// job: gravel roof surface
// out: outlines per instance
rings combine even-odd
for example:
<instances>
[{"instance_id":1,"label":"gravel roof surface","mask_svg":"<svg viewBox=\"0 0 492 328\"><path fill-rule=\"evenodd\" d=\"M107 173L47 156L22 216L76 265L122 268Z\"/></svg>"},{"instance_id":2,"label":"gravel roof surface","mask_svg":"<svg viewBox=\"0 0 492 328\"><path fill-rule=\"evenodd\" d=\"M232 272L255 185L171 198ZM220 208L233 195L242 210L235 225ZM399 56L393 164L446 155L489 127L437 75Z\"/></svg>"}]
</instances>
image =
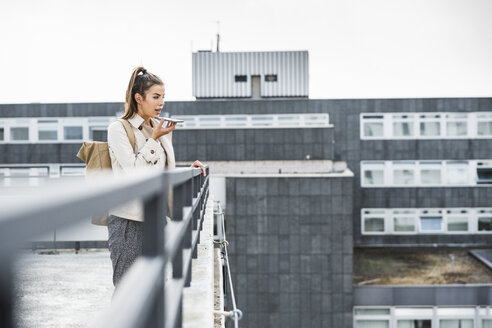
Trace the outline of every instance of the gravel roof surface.
<instances>
[{"instance_id":1,"label":"gravel roof surface","mask_svg":"<svg viewBox=\"0 0 492 328\"><path fill-rule=\"evenodd\" d=\"M58 327L70 328L89 327L97 319L99 314L110 305L111 299L113 293L111 261L107 250L82 250L77 254L73 250L69 251L59 251L58 254L24 252L18 258L14 267L17 282L15 287L16 311L17 327L53 328Z\"/></svg>"}]
</instances>

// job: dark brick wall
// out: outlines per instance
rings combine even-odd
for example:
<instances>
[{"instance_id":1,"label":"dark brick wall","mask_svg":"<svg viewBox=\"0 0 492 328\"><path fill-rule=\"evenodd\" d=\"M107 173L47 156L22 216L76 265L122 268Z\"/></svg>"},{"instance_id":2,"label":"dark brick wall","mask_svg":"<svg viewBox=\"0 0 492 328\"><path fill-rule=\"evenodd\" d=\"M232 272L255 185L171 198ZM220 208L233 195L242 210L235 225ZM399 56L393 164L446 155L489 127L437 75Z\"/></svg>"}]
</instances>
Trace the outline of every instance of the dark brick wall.
<instances>
[{"instance_id":1,"label":"dark brick wall","mask_svg":"<svg viewBox=\"0 0 492 328\"><path fill-rule=\"evenodd\" d=\"M246 327L292 328L305 327L352 327L352 304L353 300L352 273L353 244L352 227L352 178L329 178L325 177L311 178L254 177L238 178L227 177L226 182L227 205L226 210L227 238L230 243L229 256L238 306L245 314L240 325Z\"/></svg>"},{"instance_id":2,"label":"dark brick wall","mask_svg":"<svg viewBox=\"0 0 492 328\"><path fill-rule=\"evenodd\" d=\"M60 143L56 144L0 144L0 164L8 164L45 163L77 163L84 164L81 160L76 157L76 155L81 146L81 143L69 143L63 144Z\"/></svg>"},{"instance_id":3,"label":"dark brick wall","mask_svg":"<svg viewBox=\"0 0 492 328\"><path fill-rule=\"evenodd\" d=\"M212 160L217 161L230 160L304 160L308 156L312 159L332 159L334 151L333 128L292 128L290 129L219 129L197 130L176 130L173 135L173 143L175 150L176 159L180 161L193 161L198 158L203 161Z\"/></svg>"}]
</instances>

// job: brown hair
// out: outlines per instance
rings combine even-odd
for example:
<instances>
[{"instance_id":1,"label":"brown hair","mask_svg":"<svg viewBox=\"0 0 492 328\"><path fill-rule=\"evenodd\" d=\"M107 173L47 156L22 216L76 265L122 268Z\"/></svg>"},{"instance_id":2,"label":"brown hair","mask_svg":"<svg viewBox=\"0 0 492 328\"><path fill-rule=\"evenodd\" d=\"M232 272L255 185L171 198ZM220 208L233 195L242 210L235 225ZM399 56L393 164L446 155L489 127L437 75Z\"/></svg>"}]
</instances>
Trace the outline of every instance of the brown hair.
<instances>
[{"instance_id":1,"label":"brown hair","mask_svg":"<svg viewBox=\"0 0 492 328\"><path fill-rule=\"evenodd\" d=\"M125 111L124 115L121 117L124 119L128 119L134 116L138 112L138 108L137 103L135 99L135 94L139 94L145 98L145 92L149 89L154 85L164 85L161 79L157 76L149 72L143 67L139 66L134 69L126 92Z\"/></svg>"}]
</instances>

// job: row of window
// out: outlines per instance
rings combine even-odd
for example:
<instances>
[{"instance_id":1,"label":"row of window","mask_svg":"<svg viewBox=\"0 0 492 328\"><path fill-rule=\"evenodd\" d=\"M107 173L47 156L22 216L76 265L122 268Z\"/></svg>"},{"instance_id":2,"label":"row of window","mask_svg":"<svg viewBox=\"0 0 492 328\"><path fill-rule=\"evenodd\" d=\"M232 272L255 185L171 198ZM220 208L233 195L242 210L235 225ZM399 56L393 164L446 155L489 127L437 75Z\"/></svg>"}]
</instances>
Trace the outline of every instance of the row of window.
<instances>
[{"instance_id":1,"label":"row of window","mask_svg":"<svg viewBox=\"0 0 492 328\"><path fill-rule=\"evenodd\" d=\"M329 127L329 115L325 113L309 113L307 114L282 114L238 115L203 115L177 116L176 118L184 120L184 123L177 125L181 128L188 129L229 128L274 128L297 127Z\"/></svg>"},{"instance_id":2,"label":"row of window","mask_svg":"<svg viewBox=\"0 0 492 328\"><path fill-rule=\"evenodd\" d=\"M13 118L0 120L0 143L11 142L51 142L55 141L78 142L85 140L93 140L96 132L102 130L106 131L109 124L115 120L115 117L72 117L68 118Z\"/></svg>"},{"instance_id":3,"label":"row of window","mask_svg":"<svg viewBox=\"0 0 492 328\"><path fill-rule=\"evenodd\" d=\"M108 125L114 121L116 117L72 117L68 118L16 118L0 119L0 143L51 142L77 142L98 139L97 133L106 134ZM184 123L178 124L177 128L190 129L225 128L260 128L283 127L308 127L329 126L329 119L328 114L288 114L266 115L213 115L191 116L180 116Z\"/></svg>"},{"instance_id":4,"label":"row of window","mask_svg":"<svg viewBox=\"0 0 492 328\"><path fill-rule=\"evenodd\" d=\"M386 113L360 114L360 133L361 139L445 139L468 138L492 138L492 112L467 112L465 113Z\"/></svg>"},{"instance_id":5,"label":"row of window","mask_svg":"<svg viewBox=\"0 0 492 328\"><path fill-rule=\"evenodd\" d=\"M277 74L266 74L268 75L264 75L264 81L267 82L277 82ZM248 76L246 75L235 75L235 82L247 82L248 80Z\"/></svg>"},{"instance_id":6,"label":"row of window","mask_svg":"<svg viewBox=\"0 0 492 328\"><path fill-rule=\"evenodd\" d=\"M37 186L43 179L65 177L80 177L85 175L85 165L77 164L41 164L36 166L28 165L7 165L0 165L0 186L8 187L17 186Z\"/></svg>"},{"instance_id":7,"label":"row of window","mask_svg":"<svg viewBox=\"0 0 492 328\"><path fill-rule=\"evenodd\" d=\"M487 185L492 183L492 160L442 161L424 160L426 161L362 161L360 166L362 187L428 187L475 186L480 184Z\"/></svg>"},{"instance_id":8,"label":"row of window","mask_svg":"<svg viewBox=\"0 0 492 328\"><path fill-rule=\"evenodd\" d=\"M361 209L361 233L365 235L430 234L488 234L492 233L492 208L401 208L397 209Z\"/></svg>"},{"instance_id":9,"label":"row of window","mask_svg":"<svg viewBox=\"0 0 492 328\"><path fill-rule=\"evenodd\" d=\"M382 307L378 308L372 307L356 307L354 310L354 327L357 328L492 328L492 315L490 307L478 307L448 308L444 307L424 308L416 308Z\"/></svg>"}]
</instances>

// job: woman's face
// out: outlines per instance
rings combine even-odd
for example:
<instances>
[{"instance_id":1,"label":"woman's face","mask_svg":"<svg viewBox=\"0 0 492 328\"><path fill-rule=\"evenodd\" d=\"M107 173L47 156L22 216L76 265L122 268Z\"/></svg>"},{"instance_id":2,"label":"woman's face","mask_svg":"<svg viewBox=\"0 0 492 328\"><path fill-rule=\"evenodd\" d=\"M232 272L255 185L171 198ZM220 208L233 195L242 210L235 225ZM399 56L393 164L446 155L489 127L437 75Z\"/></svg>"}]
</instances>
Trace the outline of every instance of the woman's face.
<instances>
[{"instance_id":1,"label":"woman's face","mask_svg":"<svg viewBox=\"0 0 492 328\"><path fill-rule=\"evenodd\" d=\"M158 118L164 105L164 99L165 91L163 85L154 85L146 91L145 98L136 93L138 105L138 114L146 121L151 118Z\"/></svg>"}]
</instances>

